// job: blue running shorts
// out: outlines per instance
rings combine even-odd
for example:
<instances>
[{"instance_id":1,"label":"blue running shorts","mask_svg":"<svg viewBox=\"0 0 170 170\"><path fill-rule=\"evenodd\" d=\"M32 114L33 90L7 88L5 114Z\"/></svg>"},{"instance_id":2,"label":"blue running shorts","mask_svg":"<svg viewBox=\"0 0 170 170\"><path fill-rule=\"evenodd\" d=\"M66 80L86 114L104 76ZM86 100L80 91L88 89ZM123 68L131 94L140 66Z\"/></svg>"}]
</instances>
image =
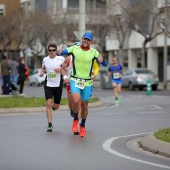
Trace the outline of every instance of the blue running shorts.
<instances>
[{"instance_id":1,"label":"blue running shorts","mask_svg":"<svg viewBox=\"0 0 170 170\"><path fill-rule=\"evenodd\" d=\"M75 81L74 80L70 80L70 82L71 94L78 93L80 94L81 98L81 100L88 102L90 98L91 92L91 86L85 86L84 89L81 89L77 87L75 87Z\"/></svg>"},{"instance_id":2,"label":"blue running shorts","mask_svg":"<svg viewBox=\"0 0 170 170\"><path fill-rule=\"evenodd\" d=\"M122 84L122 80L120 79L112 79L112 83L118 84Z\"/></svg>"}]
</instances>

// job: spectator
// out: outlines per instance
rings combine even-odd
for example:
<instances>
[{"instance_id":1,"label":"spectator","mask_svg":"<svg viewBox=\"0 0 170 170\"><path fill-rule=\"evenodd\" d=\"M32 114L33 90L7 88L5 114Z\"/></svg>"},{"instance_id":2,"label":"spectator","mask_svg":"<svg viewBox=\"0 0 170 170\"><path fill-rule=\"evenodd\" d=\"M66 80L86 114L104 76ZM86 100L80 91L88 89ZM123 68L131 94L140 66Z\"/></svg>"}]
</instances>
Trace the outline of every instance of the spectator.
<instances>
[{"instance_id":1,"label":"spectator","mask_svg":"<svg viewBox=\"0 0 170 170\"><path fill-rule=\"evenodd\" d=\"M29 76L30 69L29 66L26 66L25 70L26 69L25 73L26 77L26 82L28 80Z\"/></svg>"},{"instance_id":2,"label":"spectator","mask_svg":"<svg viewBox=\"0 0 170 170\"><path fill-rule=\"evenodd\" d=\"M17 89L18 79L18 67L19 65L15 58L16 57L13 57L11 63L10 61L11 73L10 75L11 83L14 85L15 89ZM13 90L12 93L16 94L17 92L17 90Z\"/></svg>"},{"instance_id":3,"label":"spectator","mask_svg":"<svg viewBox=\"0 0 170 170\"><path fill-rule=\"evenodd\" d=\"M19 93L20 95L24 95L23 92L24 87L24 83L26 79L25 71L26 71L25 67L25 63L24 65L25 61L23 57L21 59L20 57L18 70L19 76L19 85L20 85L19 89Z\"/></svg>"},{"instance_id":4,"label":"spectator","mask_svg":"<svg viewBox=\"0 0 170 170\"><path fill-rule=\"evenodd\" d=\"M10 60L7 61L7 57L4 55L2 56L1 67L2 74L3 84L3 94L5 95L9 95L10 93L11 82L10 81L10 71L11 69L8 61Z\"/></svg>"},{"instance_id":5,"label":"spectator","mask_svg":"<svg viewBox=\"0 0 170 170\"><path fill-rule=\"evenodd\" d=\"M1 70L1 62L0 64L0 87L2 90L2 91L1 94L3 94L3 89L2 88L3 86L2 71Z\"/></svg>"}]
</instances>

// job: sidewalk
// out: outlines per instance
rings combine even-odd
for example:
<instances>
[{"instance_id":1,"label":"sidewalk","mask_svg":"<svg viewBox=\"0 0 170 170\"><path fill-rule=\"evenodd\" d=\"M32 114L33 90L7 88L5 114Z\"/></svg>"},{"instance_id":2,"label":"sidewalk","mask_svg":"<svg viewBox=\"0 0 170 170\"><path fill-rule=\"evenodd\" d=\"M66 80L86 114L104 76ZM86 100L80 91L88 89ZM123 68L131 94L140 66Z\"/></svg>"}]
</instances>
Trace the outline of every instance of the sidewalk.
<instances>
[{"instance_id":1,"label":"sidewalk","mask_svg":"<svg viewBox=\"0 0 170 170\"><path fill-rule=\"evenodd\" d=\"M93 84L95 88L96 87L101 87L101 83L100 80L95 80ZM163 83L164 82L159 82L158 89L159 90L164 90ZM170 82L167 82L167 90L170 90ZM112 88L113 87L109 88L112 89Z\"/></svg>"},{"instance_id":2,"label":"sidewalk","mask_svg":"<svg viewBox=\"0 0 170 170\"><path fill-rule=\"evenodd\" d=\"M152 153L162 155L170 158L170 143L166 142L164 142L155 138L153 134L149 134L151 135L148 135L142 138L139 142L140 146L145 150L152 152Z\"/></svg>"}]
</instances>

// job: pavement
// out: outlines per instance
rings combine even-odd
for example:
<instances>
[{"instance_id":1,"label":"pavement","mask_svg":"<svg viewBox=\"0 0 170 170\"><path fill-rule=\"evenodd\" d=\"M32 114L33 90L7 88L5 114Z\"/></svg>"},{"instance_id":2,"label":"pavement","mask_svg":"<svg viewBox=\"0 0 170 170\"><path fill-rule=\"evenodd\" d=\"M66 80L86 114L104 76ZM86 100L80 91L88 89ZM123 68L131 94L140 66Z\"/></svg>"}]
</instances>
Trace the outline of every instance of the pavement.
<instances>
[{"instance_id":1,"label":"pavement","mask_svg":"<svg viewBox=\"0 0 170 170\"><path fill-rule=\"evenodd\" d=\"M155 138L152 133L144 137L138 142L141 148L142 146L143 150L145 150L151 152L155 154L158 154L163 156L170 157L170 143L166 142L164 142ZM4 114L2 115L9 114L18 114L23 113L21 114L34 113L45 113L45 107L33 107L31 108L7 108L9 109L1 108L0 110L0 114ZM102 101L98 101L94 103L89 103L89 108L93 108L100 107L105 104ZM69 110L69 107L66 105L60 105L59 109L57 110L60 111L65 110Z\"/></svg>"},{"instance_id":2,"label":"pavement","mask_svg":"<svg viewBox=\"0 0 170 170\"><path fill-rule=\"evenodd\" d=\"M140 146L144 150L151 152L155 154L157 154L168 157L170 158L170 143L161 141L161 140L155 138L153 134L153 133L146 136L142 137L142 139L138 142ZM39 113L45 113L45 107L34 107L30 108L0 108L0 114L4 114L2 115L9 114L16 114ZM101 101L98 101L94 103L89 103L89 108L95 108L100 107L105 104ZM60 111L65 110L69 110L69 107L66 105L60 105L59 109L57 110ZM158 89L163 90L163 83L159 83ZM100 85L100 84L97 80L94 84L95 87L99 87ZM167 85L167 90L170 90L170 82L168 82ZM0 95L0 97L6 97L8 96L2 95Z\"/></svg>"}]
</instances>

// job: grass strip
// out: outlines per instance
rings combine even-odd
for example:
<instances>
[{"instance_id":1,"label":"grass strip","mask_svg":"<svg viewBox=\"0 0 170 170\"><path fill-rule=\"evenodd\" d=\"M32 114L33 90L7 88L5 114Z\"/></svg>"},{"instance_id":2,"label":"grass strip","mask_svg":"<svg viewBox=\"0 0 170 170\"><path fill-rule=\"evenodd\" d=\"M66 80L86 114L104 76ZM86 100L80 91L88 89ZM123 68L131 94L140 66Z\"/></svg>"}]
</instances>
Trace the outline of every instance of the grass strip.
<instances>
[{"instance_id":1,"label":"grass strip","mask_svg":"<svg viewBox=\"0 0 170 170\"><path fill-rule=\"evenodd\" d=\"M46 102L44 97L36 98L38 97L25 97L17 96L13 96L11 97L0 97L0 108L22 108L29 107L27 108L32 107L42 107L46 106ZM67 98L63 98L62 97L60 105L61 104L62 105L67 105L68 103ZM90 98L89 104L90 103L92 103L98 101L100 100L97 98Z\"/></svg>"},{"instance_id":2,"label":"grass strip","mask_svg":"<svg viewBox=\"0 0 170 170\"><path fill-rule=\"evenodd\" d=\"M167 128L166 128L159 130L155 132L154 133L155 138L156 138L165 142L169 142L170 144L170 127L169 127Z\"/></svg>"}]
</instances>

